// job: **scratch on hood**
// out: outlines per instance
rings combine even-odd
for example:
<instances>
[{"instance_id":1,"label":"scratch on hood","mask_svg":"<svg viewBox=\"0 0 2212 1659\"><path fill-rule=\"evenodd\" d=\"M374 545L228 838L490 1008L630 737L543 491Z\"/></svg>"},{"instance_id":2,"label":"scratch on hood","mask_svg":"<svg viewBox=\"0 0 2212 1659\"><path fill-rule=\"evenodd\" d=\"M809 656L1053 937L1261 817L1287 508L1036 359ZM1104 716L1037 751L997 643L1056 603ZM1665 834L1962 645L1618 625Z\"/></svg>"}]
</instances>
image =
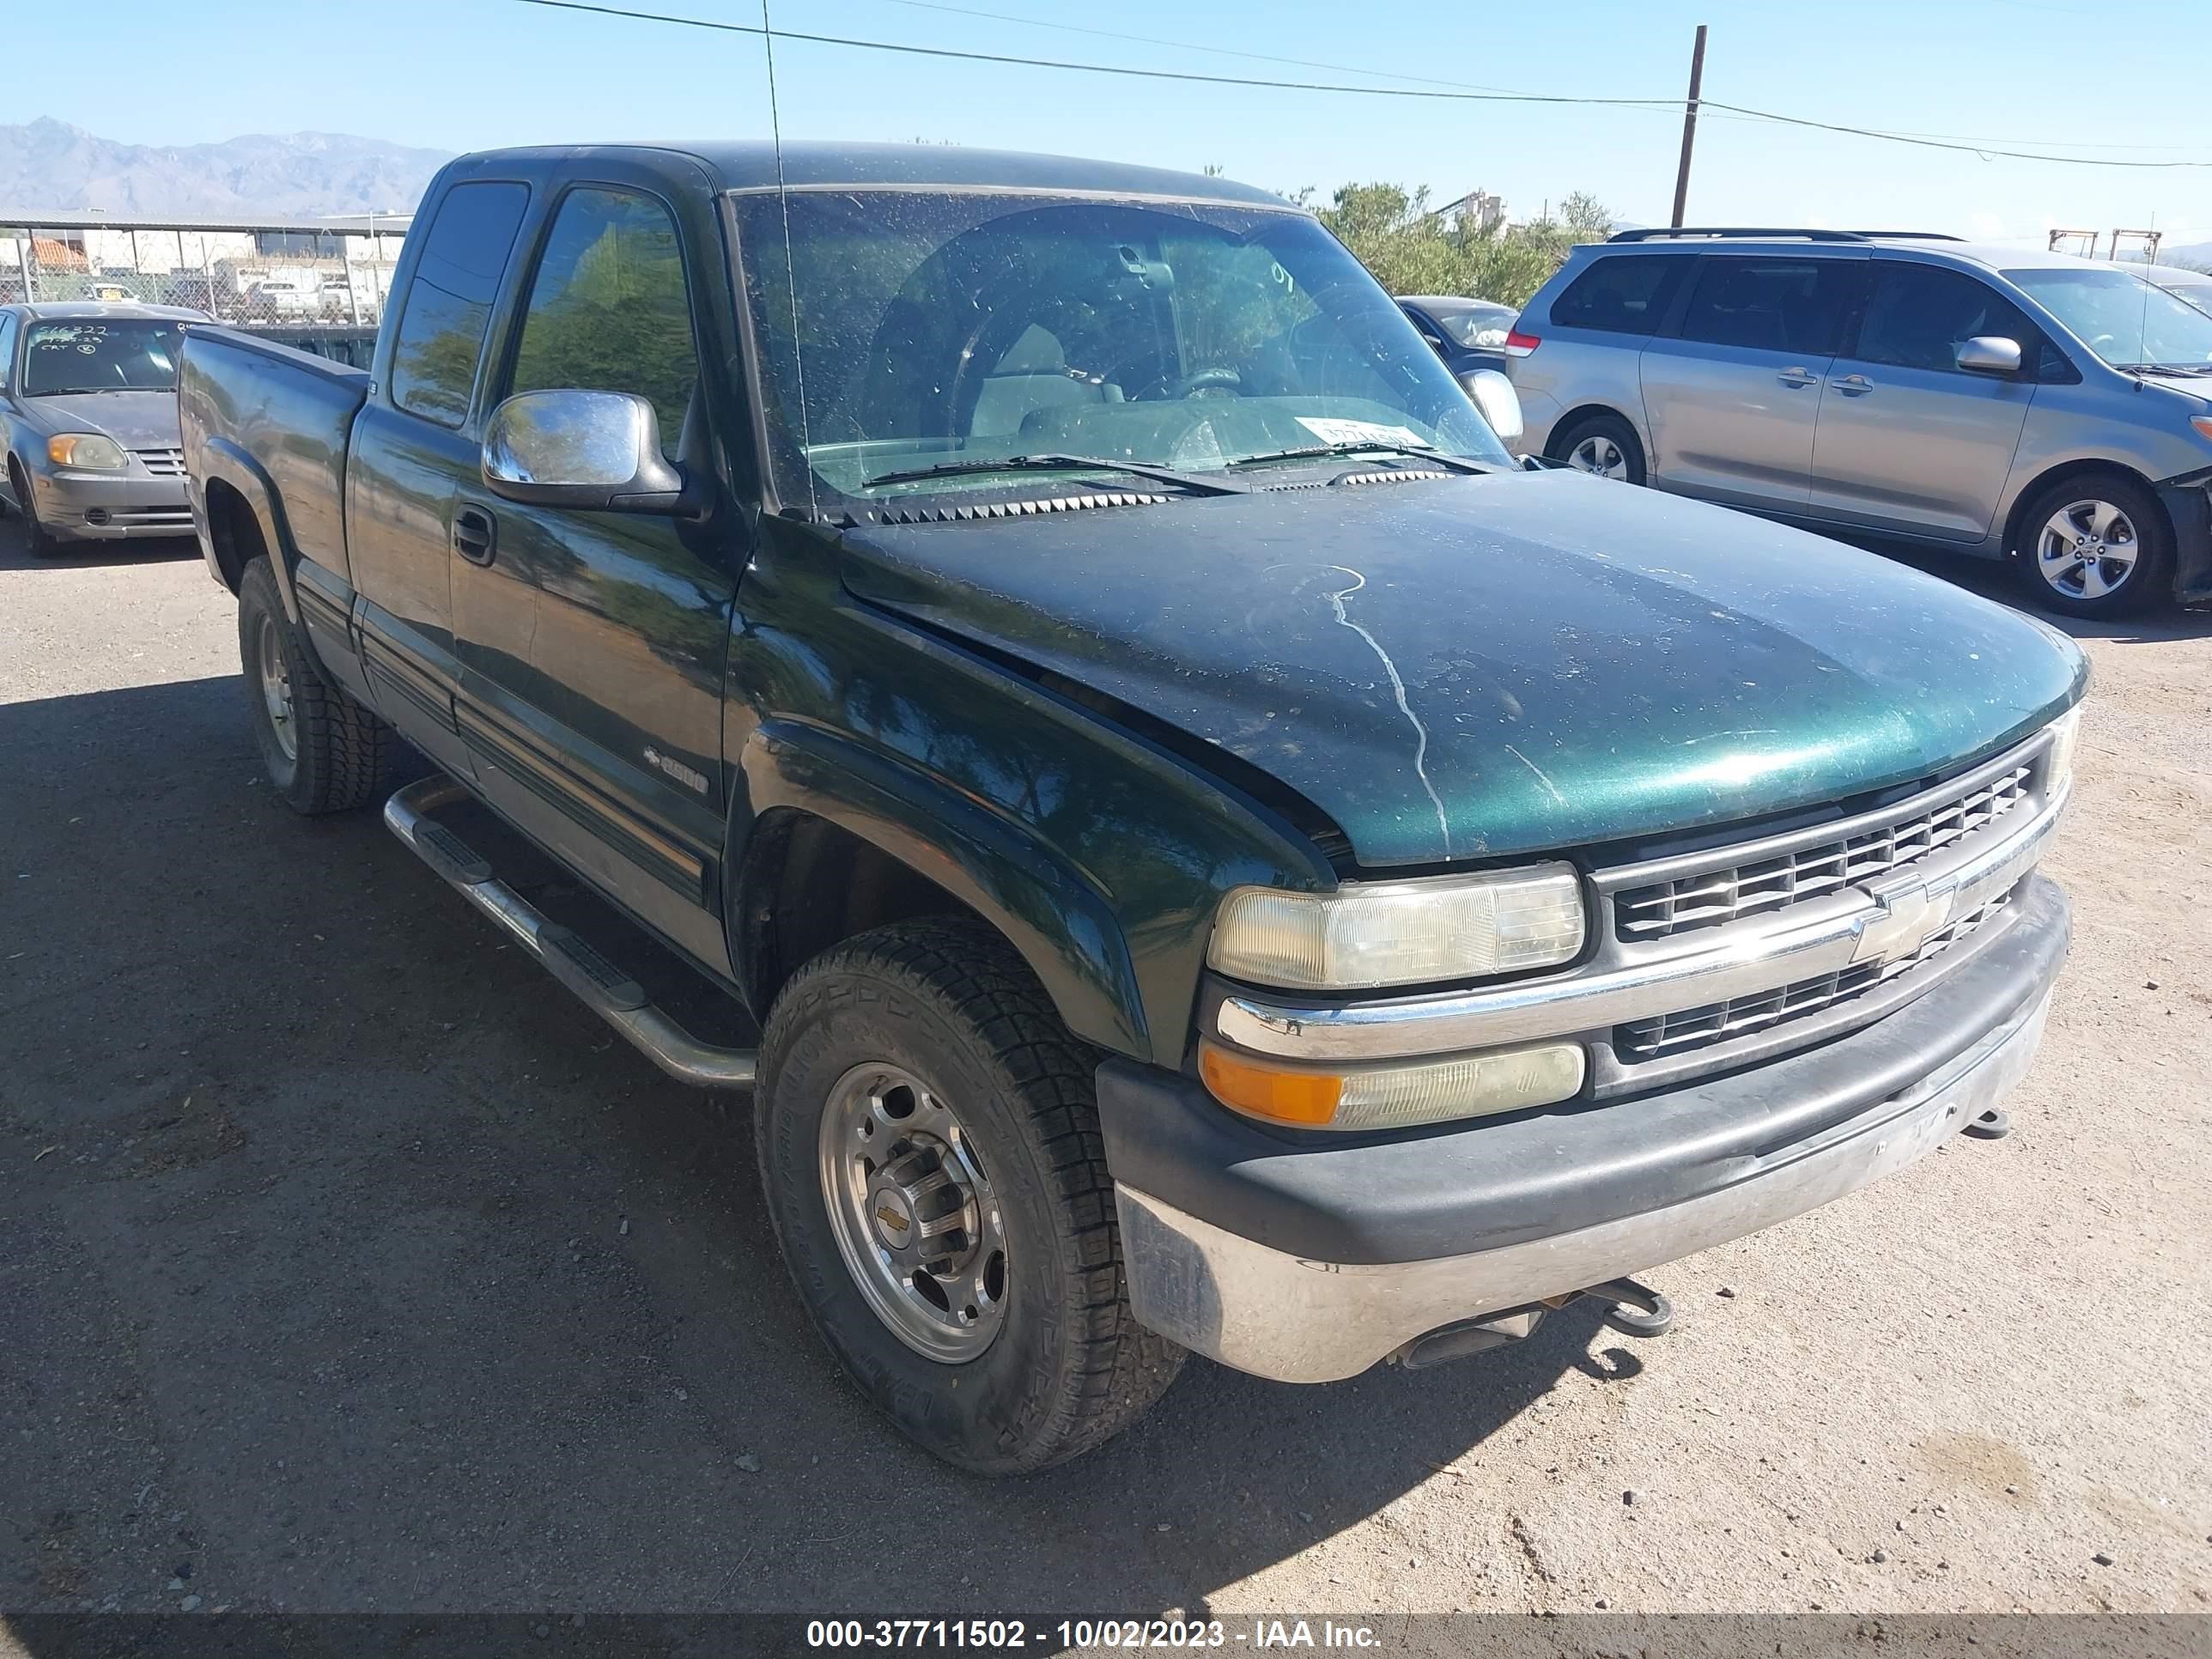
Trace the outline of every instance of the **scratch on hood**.
<instances>
[{"instance_id":1,"label":"scratch on hood","mask_svg":"<svg viewBox=\"0 0 2212 1659\"><path fill-rule=\"evenodd\" d=\"M1425 769L1429 735L1424 725L1410 707L1406 686L1390 656L1366 628L1348 617L1345 600L1367 585L1362 574L1347 567L1328 566L1351 578L1353 585L1328 594L1337 622L1358 635L1382 663L1393 689L1396 705L1416 732L1413 767L1433 805L1443 836L1445 858L1451 857L1450 831L1445 806Z\"/></svg>"}]
</instances>

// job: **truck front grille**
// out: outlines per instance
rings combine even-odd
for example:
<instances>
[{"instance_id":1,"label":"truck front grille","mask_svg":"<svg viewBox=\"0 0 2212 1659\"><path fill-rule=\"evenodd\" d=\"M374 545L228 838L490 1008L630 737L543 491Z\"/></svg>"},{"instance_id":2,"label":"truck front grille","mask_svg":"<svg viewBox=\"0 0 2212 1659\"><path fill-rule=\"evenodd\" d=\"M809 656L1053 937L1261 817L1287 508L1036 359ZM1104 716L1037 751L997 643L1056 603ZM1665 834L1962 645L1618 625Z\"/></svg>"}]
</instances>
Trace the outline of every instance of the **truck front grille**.
<instances>
[{"instance_id":1,"label":"truck front grille","mask_svg":"<svg viewBox=\"0 0 2212 1659\"><path fill-rule=\"evenodd\" d=\"M1645 942L1771 912L1911 865L1996 821L2031 798L2031 762L1951 798L1921 796L1901 805L1905 816L1858 834L1755 862L1729 865L1623 891L1614 898L1614 932L1623 942Z\"/></svg>"},{"instance_id":2,"label":"truck front grille","mask_svg":"<svg viewBox=\"0 0 2212 1659\"><path fill-rule=\"evenodd\" d=\"M1616 1054L1623 1063L1644 1063L1711 1046L1820 1012L1913 971L1972 933L2010 901L2006 892L1929 936L1916 951L1887 962L1863 963L1761 993L1662 1015L1615 1027L1612 1035Z\"/></svg>"}]
</instances>

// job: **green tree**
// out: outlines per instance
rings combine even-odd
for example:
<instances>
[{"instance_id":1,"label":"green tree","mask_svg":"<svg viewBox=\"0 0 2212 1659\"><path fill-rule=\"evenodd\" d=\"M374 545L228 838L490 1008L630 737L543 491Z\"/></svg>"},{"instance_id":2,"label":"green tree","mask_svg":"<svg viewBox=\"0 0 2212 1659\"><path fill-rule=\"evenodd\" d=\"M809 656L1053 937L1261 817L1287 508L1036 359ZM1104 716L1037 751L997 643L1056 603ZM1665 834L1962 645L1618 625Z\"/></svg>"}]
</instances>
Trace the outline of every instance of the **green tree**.
<instances>
[{"instance_id":1,"label":"green tree","mask_svg":"<svg viewBox=\"0 0 2212 1659\"><path fill-rule=\"evenodd\" d=\"M1386 183L1342 185L1316 213L1321 220L1392 293L1458 294L1521 307L1559 267L1574 245L1602 240L1611 231L1611 215L1595 198L1583 191L1569 196L1559 205L1559 216L1519 225L1483 224L1468 213L1431 210L1427 191ZM1315 193L1309 189L1297 198L1310 205Z\"/></svg>"}]
</instances>

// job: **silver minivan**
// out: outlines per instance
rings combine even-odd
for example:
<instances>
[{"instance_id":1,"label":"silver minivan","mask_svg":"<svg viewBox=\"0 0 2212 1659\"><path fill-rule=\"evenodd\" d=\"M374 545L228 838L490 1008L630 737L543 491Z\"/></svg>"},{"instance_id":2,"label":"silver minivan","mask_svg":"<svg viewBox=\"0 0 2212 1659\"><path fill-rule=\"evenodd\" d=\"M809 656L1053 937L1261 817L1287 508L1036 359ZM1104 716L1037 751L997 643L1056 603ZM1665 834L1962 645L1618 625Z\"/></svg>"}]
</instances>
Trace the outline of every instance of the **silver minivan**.
<instances>
[{"instance_id":1,"label":"silver minivan","mask_svg":"<svg viewBox=\"0 0 2212 1659\"><path fill-rule=\"evenodd\" d=\"M2030 592L2050 609L2081 616L2108 615L2166 599L2212 600L2212 318L2122 266L1980 246L1930 234L1801 230L1631 231L1579 249L1532 300L1507 342L1508 369L1522 404L1528 450L1597 473L1745 508L1842 536L1909 543L2015 562Z\"/></svg>"}]
</instances>

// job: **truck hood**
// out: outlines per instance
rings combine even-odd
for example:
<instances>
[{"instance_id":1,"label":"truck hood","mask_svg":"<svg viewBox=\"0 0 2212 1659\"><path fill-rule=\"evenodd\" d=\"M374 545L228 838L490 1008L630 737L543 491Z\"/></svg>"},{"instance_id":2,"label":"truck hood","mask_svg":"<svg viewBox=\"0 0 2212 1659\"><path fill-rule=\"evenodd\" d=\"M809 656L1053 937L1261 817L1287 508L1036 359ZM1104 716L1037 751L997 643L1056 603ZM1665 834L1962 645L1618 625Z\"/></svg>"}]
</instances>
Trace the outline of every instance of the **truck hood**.
<instances>
[{"instance_id":1,"label":"truck hood","mask_svg":"<svg viewBox=\"0 0 2212 1659\"><path fill-rule=\"evenodd\" d=\"M173 448L181 444L176 396L173 391L120 390L22 398L18 405L35 425L49 435L68 432L90 432L107 436L125 449Z\"/></svg>"},{"instance_id":2,"label":"truck hood","mask_svg":"<svg viewBox=\"0 0 2212 1659\"><path fill-rule=\"evenodd\" d=\"M1349 838L1361 866L1419 866L1638 838L1831 802L1955 768L2025 736L2077 698L2087 671L2080 652L2053 629L1879 556L1740 514L1562 471L1267 493L1142 507L848 531L845 582L863 600L1100 691L1261 769L1327 813Z\"/></svg>"}]
</instances>

